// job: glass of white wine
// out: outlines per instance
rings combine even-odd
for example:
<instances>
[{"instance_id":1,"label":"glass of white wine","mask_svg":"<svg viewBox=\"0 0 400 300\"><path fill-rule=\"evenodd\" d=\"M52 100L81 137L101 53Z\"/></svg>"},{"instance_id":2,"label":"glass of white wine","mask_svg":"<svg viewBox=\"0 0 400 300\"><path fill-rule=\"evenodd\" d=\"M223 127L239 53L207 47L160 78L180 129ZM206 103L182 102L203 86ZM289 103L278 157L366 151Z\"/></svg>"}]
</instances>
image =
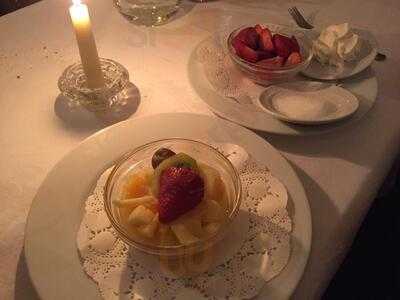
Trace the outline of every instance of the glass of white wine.
<instances>
[{"instance_id":1,"label":"glass of white wine","mask_svg":"<svg viewBox=\"0 0 400 300\"><path fill-rule=\"evenodd\" d=\"M120 13L133 23L141 25L149 26L153 26L160 25L166 22L179 8L181 0L113 0L115 5L119 9Z\"/></svg>"}]
</instances>

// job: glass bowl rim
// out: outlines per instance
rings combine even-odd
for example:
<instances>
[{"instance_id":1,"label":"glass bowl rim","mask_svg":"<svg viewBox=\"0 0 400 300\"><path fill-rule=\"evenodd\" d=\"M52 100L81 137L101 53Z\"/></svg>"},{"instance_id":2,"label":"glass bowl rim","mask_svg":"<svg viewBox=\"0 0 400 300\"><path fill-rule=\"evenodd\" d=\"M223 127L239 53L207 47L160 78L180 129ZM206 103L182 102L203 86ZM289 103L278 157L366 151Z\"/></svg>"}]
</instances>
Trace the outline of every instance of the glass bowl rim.
<instances>
[{"instance_id":1,"label":"glass bowl rim","mask_svg":"<svg viewBox=\"0 0 400 300\"><path fill-rule=\"evenodd\" d=\"M228 37L226 41L229 55L235 62L248 68L250 68L254 71L272 71L278 73L283 73L286 71L292 71L307 65L313 57L312 47L309 47L308 52L308 57L299 64L294 65L290 66L274 67L269 67L246 61L238 56L235 51L231 43L234 37L240 30L249 27L254 27L254 25L245 24L238 27L231 32ZM305 34L305 31L306 30L296 29L290 26L281 24L273 23L261 23L259 24L265 27L273 26L287 29L291 31L297 40L299 32L304 34L301 38L307 40L311 45L311 41Z\"/></svg>"},{"instance_id":2,"label":"glass bowl rim","mask_svg":"<svg viewBox=\"0 0 400 300\"><path fill-rule=\"evenodd\" d=\"M185 245L162 246L158 245L152 245L133 240L126 234L124 229L114 217L111 211L111 200L108 201L112 181L116 173L123 164L138 152L154 144L162 142L168 142L179 141L192 143L201 145L206 147L218 157L227 163L232 172L235 186L235 204L228 216L228 220L222 225L226 227L230 224L238 213L242 199L242 186L240 177L238 172L229 159L227 159L220 151L205 143L197 140L175 137L154 140L137 147L123 154L116 162L111 172L108 176L104 189L103 203L108 219L120 238L129 245L131 245L145 252L153 254L174 255L178 253L159 253L163 251L178 251L184 249L195 249L204 245L211 241L215 240L218 241L217 237L221 234L222 229L220 229L214 234L204 239Z\"/></svg>"}]
</instances>

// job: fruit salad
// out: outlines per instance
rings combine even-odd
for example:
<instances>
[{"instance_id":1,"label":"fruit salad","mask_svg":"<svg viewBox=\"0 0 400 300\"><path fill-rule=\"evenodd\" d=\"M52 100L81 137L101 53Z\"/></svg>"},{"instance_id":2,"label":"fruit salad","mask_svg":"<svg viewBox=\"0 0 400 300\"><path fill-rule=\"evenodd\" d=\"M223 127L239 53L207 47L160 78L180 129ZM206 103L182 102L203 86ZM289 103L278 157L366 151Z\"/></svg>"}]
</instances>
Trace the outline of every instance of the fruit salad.
<instances>
[{"instance_id":1,"label":"fruit salad","mask_svg":"<svg viewBox=\"0 0 400 300\"><path fill-rule=\"evenodd\" d=\"M176 153L169 149L161 148L155 152L152 158L151 166L146 167L128 176L122 190L121 197L113 202L121 223L127 231L133 238L155 245L186 245L214 235L227 219L228 200L225 185L218 171L184 153Z\"/></svg>"},{"instance_id":2,"label":"fruit salad","mask_svg":"<svg viewBox=\"0 0 400 300\"><path fill-rule=\"evenodd\" d=\"M287 36L277 33L273 34L268 28L258 24L253 27L247 27L241 30L232 40L232 45L237 55L245 61L262 66L274 68L287 67L297 65L303 61L299 44L295 36Z\"/></svg>"}]
</instances>

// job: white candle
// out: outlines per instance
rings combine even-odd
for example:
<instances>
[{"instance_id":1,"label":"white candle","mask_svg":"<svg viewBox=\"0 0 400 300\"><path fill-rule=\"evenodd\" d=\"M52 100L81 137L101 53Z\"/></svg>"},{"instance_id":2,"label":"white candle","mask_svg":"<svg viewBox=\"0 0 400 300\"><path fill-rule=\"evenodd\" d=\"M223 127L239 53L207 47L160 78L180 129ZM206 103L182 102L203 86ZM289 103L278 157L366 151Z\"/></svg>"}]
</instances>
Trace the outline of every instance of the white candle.
<instances>
[{"instance_id":1,"label":"white candle","mask_svg":"<svg viewBox=\"0 0 400 300\"><path fill-rule=\"evenodd\" d=\"M69 9L70 15L75 32L82 64L87 80L88 87L93 88L99 88L104 86L104 78L100 67L100 63L96 46L94 37L91 28L91 24L89 14L88 7L80 2L80 0L73 0L73 5Z\"/></svg>"}]
</instances>

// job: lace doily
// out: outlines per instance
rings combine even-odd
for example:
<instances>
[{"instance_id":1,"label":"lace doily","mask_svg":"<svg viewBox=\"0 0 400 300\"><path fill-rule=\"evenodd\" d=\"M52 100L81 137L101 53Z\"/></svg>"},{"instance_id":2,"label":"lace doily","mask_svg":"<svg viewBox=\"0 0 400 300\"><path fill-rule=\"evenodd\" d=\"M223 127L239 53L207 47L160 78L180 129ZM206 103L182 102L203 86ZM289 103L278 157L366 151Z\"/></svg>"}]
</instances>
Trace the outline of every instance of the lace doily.
<instances>
[{"instance_id":1,"label":"lace doily","mask_svg":"<svg viewBox=\"0 0 400 300\"><path fill-rule=\"evenodd\" d=\"M243 188L243 196L241 209L224 240L218 243L211 249L214 259L213 265L198 275L190 277L181 277L167 272L157 257L145 254L137 250L129 248L117 235L111 226L103 207L103 188L111 169L104 172L99 179L92 195L88 197L82 222L77 235L77 244L82 260L83 268L89 277L95 281L99 288L101 295L107 299L248 299L257 295L266 282L277 276L286 265L290 255L290 240L292 224L286 208L288 196L284 185L270 173L266 167L256 163L241 147L230 144L215 145L235 166L239 170Z\"/></svg>"},{"instance_id":2,"label":"lace doily","mask_svg":"<svg viewBox=\"0 0 400 300\"><path fill-rule=\"evenodd\" d=\"M240 70L235 66L233 61L230 59L226 45L225 46L227 33L221 31L218 35L208 38L199 45L196 52L196 56L203 66L204 73L209 82L218 94L224 97L230 98L234 101L242 105L247 107L247 109L260 110L257 105L257 101L261 93L265 88L254 83L240 72Z\"/></svg>"}]
</instances>

